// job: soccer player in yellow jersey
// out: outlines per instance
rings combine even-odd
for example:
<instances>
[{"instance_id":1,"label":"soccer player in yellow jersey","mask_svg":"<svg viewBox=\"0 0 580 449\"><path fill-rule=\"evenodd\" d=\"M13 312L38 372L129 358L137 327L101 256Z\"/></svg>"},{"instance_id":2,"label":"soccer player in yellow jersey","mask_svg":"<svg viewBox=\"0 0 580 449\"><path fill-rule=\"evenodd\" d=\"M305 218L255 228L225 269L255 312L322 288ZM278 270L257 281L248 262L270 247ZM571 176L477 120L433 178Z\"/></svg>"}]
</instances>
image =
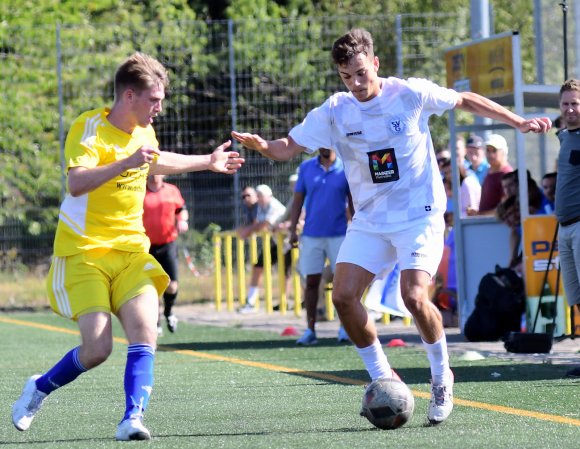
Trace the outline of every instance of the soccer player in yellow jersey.
<instances>
[{"instance_id":1,"label":"soccer player in yellow jersey","mask_svg":"<svg viewBox=\"0 0 580 449\"><path fill-rule=\"evenodd\" d=\"M13 423L18 430L27 430L45 398L54 390L71 382L82 373L103 363L112 352L112 313L118 317L128 341L128 353L124 379L126 410L116 432L116 440L149 440L151 434L141 421L153 387L153 368L157 334L158 299L168 285L169 278L155 259L148 253L149 241L145 234L142 220L147 174L172 174L193 171L209 170L220 173L234 174L244 162L237 152L227 151L232 142L226 142L207 155L183 155L161 151L152 126L153 119L161 112L168 81L167 70L155 58L136 52L121 64L115 73L115 99L112 108L101 108L84 113L74 121L67 137L65 150L68 174L68 192L61 206L54 246L54 255L47 281L47 288L52 309L58 314L76 321L80 329L81 344L69 352L45 374L30 377L12 411Z\"/></svg>"}]
</instances>

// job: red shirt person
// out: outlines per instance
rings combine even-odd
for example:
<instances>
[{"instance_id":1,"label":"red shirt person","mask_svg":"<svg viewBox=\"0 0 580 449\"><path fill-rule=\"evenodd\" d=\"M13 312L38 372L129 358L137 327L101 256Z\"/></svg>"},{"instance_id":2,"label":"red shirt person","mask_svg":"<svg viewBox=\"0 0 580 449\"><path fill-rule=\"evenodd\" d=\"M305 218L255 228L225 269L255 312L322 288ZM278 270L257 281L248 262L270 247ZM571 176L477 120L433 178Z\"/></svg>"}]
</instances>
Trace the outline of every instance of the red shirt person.
<instances>
[{"instance_id":1,"label":"red shirt person","mask_svg":"<svg viewBox=\"0 0 580 449\"><path fill-rule=\"evenodd\" d=\"M147 235L151 242L150 254L154 256L169 276L171 281L163 295L164 301L164 315L166 319L168 330L173 333L176 329L178 320L176 316L171 312L176 299L178 290L178 258L176 241L178 234L188 231L188 213L183 198L177 186L164 182L164 175L152 175L147 178L147 189L144 204L143 224ZM158 333L162 333L161 327L158 326Z\"/></svg>"}]
</instances>

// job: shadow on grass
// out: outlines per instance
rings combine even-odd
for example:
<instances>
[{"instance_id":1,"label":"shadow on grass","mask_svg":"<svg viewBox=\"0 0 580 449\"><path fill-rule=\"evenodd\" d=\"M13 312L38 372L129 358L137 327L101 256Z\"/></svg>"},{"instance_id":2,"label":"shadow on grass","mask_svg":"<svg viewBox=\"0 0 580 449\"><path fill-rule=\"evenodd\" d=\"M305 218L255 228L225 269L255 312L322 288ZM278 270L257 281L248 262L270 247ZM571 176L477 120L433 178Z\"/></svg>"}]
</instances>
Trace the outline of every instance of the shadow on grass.
<instances>
[{"instance_id":1,"label":"shadow on grass","mask_svg":"<svg viewBox=\"0 0 580 449\"><path fill-rule=\"evenodd\" d=\"M516 363L494 363L499 359L489 358L480 361L470 362L457 362L452 365L456 383L469 382L516 382L550 380L558 380L577 387L579 382L575 381L563 380L567 371L576 365L564 364L544 364L520 362ZM294 339L256 340L244 340L217 342L181 343L168 344L158 347L159 351L189 350L202 352L223 351L228 352L230 356L234 356L231 351L246 351L284 348L299 351L314 351L318 349L345 346L345 343L338 343L335 338L322 338L316 346L310 347L297 346ZM289 372L288 374L313 378L330 383L350 383L354 381L369 382L369 378L365 369L359 370L321 371L307 371ZM406 383L413 384L429 383L430 375L429 368L425 367L401 368L394 366L397 372ZM395 348L400 355L410 349L406 348ZM423 350L419 348L409 348L415 352ZM352 357L357 358L356 353L353 348ZM242 358L246 358L248 354L243 354Z\"/></svg>"}]
</instances>

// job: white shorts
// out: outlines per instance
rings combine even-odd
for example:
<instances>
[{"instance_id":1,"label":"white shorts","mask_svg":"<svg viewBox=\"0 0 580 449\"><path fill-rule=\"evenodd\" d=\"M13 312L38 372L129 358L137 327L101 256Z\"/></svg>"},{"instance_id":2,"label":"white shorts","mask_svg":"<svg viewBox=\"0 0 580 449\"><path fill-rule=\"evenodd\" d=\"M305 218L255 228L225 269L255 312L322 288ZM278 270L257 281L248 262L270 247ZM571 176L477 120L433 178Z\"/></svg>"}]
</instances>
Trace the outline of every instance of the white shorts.
<instances>
[{"instance_id":1,"label":"white shorts","mask_svg":"<svg viewBox=\"0 0 580 449\"><path fill-rule=\"evenodd\" d=\"M324 269L326 259L329 260L331 269L333 273L340 248L345 236L331 237L314 237L302 236L300 240L300 253L299 270L301 275L304 276L315 274L321 274Z\"/></svg>"},{"instance_id":2,"label":"white shorts","mask_svg":"<svg viewBox=\"0 0 580 449\"><path fill-rule=\"evenodd\" d=\"M412 269L425 271L433 277L437 270L443 254L445 222L442 214L408 222L385 226L384 232L361 230L363 229L349 227L344 241L338 254L337 263L349 263L357 265L374 274L378 273L388 266L398 263L401 270Z\"/></svg>"}]
</instances>

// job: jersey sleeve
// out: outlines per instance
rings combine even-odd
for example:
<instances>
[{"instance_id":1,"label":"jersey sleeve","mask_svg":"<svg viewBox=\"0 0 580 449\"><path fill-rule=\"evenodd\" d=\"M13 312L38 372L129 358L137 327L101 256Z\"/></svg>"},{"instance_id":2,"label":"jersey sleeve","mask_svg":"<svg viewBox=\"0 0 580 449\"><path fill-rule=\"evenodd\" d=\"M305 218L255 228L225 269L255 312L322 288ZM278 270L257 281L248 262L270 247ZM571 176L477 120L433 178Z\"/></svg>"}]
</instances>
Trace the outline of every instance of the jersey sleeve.
<instances>
[{"instance_id":1,"label":"jersey sleeve","mask_svg":"<svg viewBox=\"0 0 580 449\"><path fill-rule=\"evenodd\" d=\"M85 120L77 120L71 127L66 139L65 148L65 158L67 166L67 170L74 167L80 167L93 168L97 166L99 162L99 153L92 144L93 137L83 140L83 138L87 124Z\"/></svg>"},{"instance_id":2,"label":"jersey sleeve","mask_svg":"<svg viewBox=\"0 0 580 449\"><path fill-rule=\"evenodd\" d=\"M307 148L306 152L312 154L320 148L332 148L331 130L332 126L330 110L330 98L325 103L309 112L301 124L297 125L290 131L289 135L301 146Z\"/></svg>"},{"instance_id":3,"label":"jersey sleeve","mask_svg":"<svg viewBox=\"0 0 580 449\"><path fill-rule=\"evenodd\" d=\"M429 115L436 114L441 115L448 110L453 109L456 105L459 99L459 94L454 90L440 86L429 80L418 78L409 78L408 82L411 88L417 92L418 92L422 99L424 111Z\"/></svg>"}]
</instances>

